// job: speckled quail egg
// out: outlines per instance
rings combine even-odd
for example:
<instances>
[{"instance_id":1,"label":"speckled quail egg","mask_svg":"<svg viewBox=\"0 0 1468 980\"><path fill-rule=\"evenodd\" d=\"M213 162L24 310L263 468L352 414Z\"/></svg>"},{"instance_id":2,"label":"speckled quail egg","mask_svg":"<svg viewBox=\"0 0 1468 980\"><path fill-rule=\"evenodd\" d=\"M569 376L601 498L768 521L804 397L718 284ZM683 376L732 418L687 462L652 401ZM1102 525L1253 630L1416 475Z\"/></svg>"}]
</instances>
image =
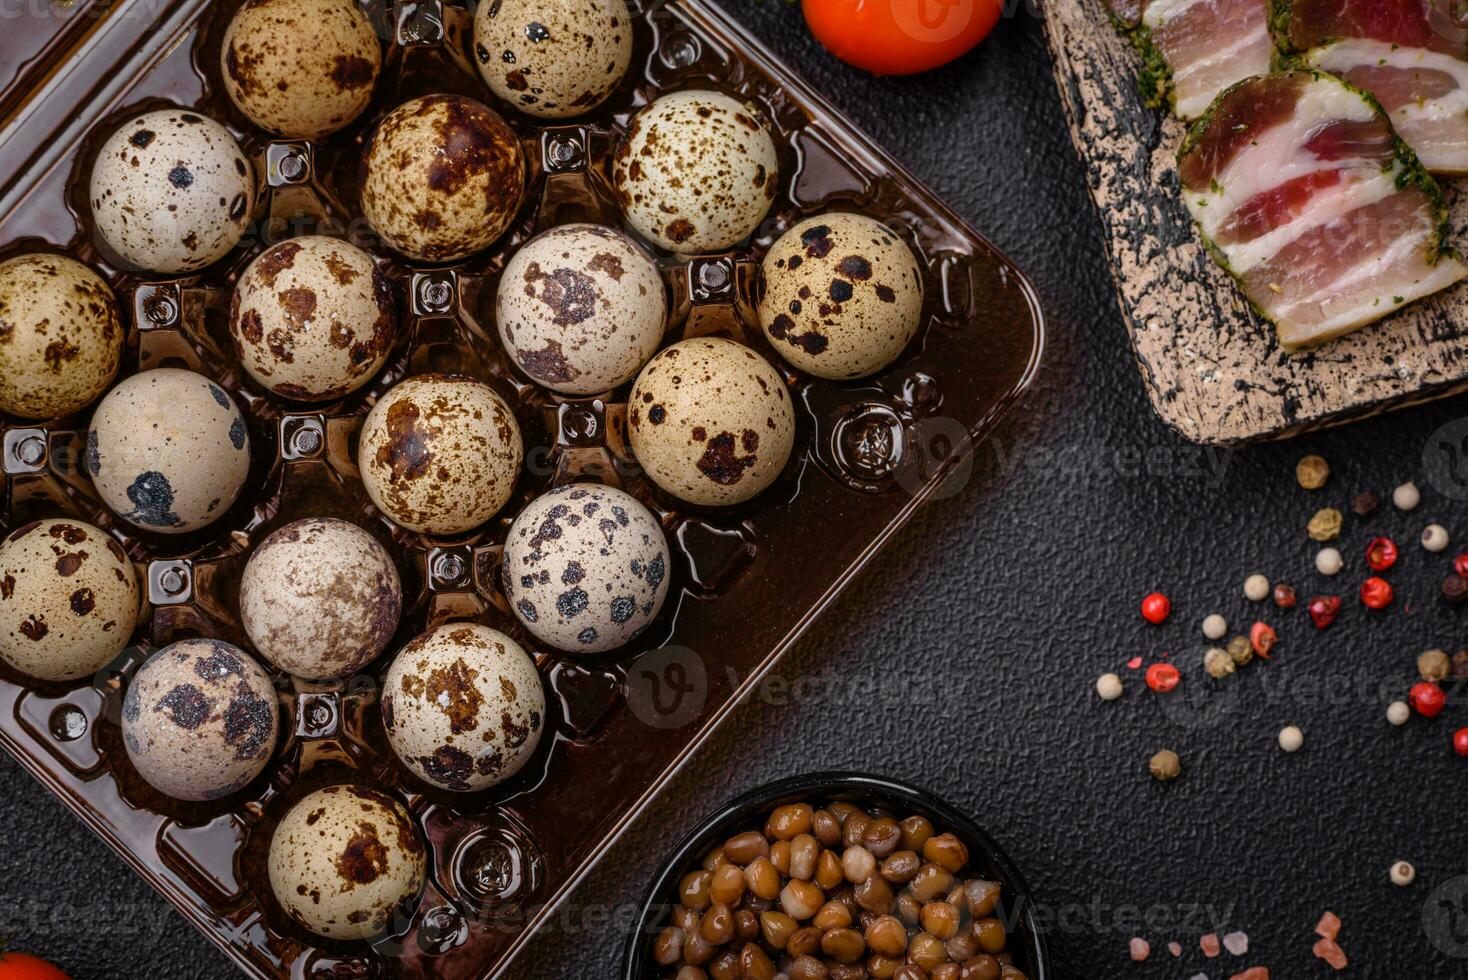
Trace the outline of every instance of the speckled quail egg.
<instances>
[{"instance_id":1,"label":"speckled quail egg","mask_svg":"<svg viewBox=\"0 0 1468 980\"><path fill-rule=\"evenodd\" d=\"M455 375L429 374L411 377L389 390L366 417L360 436L358 462L364 485L374 504L399 525L413 531L441 535L463 533L487 521L509 501L524 456L520 428L509 405L490 387L472 379Z\"/></svg>"},{"instance_id":2,"label":"speckled quail egg","mask_svg":"<svg viewBox=\"0 0 1468 980\"><path fill-rule=\"evenodd\" d=\"M656 350L662 338L667 314L666 291L655 262L638 246L617 231L597 225L575 224L556 227L534 238L512 257L502 276L496 297L496 315L500 339L515 364L536 382L562 393L583 395L605 392L631 379Z\"/></svg>"},{"instance_id":3,"label":"speckled quail egg","mask_svg":"<svg viewBox=\"0 0 1468 980\"><path fill-rule=\"evenodd\" d=\"M222 516L237 498L248 475L250 459L248 431L241 411L222 388L196 372L166 367L130 376L111 390L98 405L87 435L85 465L103 502L122 518L144 529L169 534L189 532L205 526Z\"/></svg>"},{"instance_id":4,"label":"speckled quail egg","mask_svg":"<svg viewBox=\"0 0 1468 980\"><path fill-rule=\"evenodd\" d=\"M104 144L92 168L89 199L97 229L121 265L164 273L190 272L208 266L228 253L241 239L252 214L255 198L255 183L249 163L232 135L216 121L187 110L165 109L140 115L124 123Z\"/></svg>"},{"instance_id":5,"label":"speckled quail egg","mask_svg":"<svg viewBox=\"0 0 1468 980\"><path fill-rule=\"evenodd\" d=\"M232 297L229 329L242 364L256 381L285 398L318 402L341 397L369 381L385 362L395 338L395 310L390 282L366 252L346 242L323 236L304 236L280 242L259 255L243 273Z\"/></svg>"},{"instance_id":6,"label":"speckled quail egg","mask_svg":"<svg viewBox=\"0 0 1468 980\"><path fill-rule=\"evenodd\" d=\"M24 674L47 681L70 680L92 674L108 664L127 646L136 624L140 603L139 586L134 567L116 541L93 525L67 518L32 523L14 531L0 545L0 657Z\"/></svg>"},{"instance_id":7,"label":"speckled quail egg","mask_svg":"<svg viewBox=\"0 0 1468 980\"><path fill-rule=\"evenodd\" d=\"M746 501L768 487L780 473L794 448L794 418L791 398L780 374L761 356L744 345L723 338L706 337L682 341L660 352L641 372L628 399L629 440L641 466L662 489L695 505L726 505Z\"/></svg>"},{"instance_id":8,"label":"speckled quail egg","mask_svg":"<svg viewBox=\"0 0 1468 980\"><path fill-rule=\"evenodd\" d=\"M210 639L188 639L166 646L148 659L129 682L122 712L122 732L127 754L138 774L160 792L180 800L198 801L219 799L239 791L260 774L272 755L280 728L279 704L270 676L250 657L232 644Z\"/></svg>"},{"instance_id":9,"label":"speckled quail egg","mask_svg":"<svg viewBox=\"0 0 1468 980\"><path fill-rule=\"evenodd\" d=\"M221 61L224 86L234 104L252 121L279 136L312 140L340 130L367 108L381 64L381 44L365 14L354 0L249 0L236 12L222 40Z\"/></svg>"},{"instance_id":10,"label":"speckled quail egg","mask_svg":"<svg viewBox=\"0 0 1468 980\"><path fill-rule=\"evenodd\" d=\"M759 304L759 323L773 347L793 366L824 379L850 379L872 374L894 361L919 330L923 301L923 277L911 248L884 224L860 214L836 213L809 218L792 227L772 247L763 262L764 293Z\"/></svg>"},{"instance_id":11,"label":"speckled quail egg","mask_svg":"<svg viewBox=\"0 0 1468 980\"><path fill-rule=\"evenodd\" d=\"M448 623L414 639L397 655L383 682L381 708L389 744L407 767L435 787L460 792L473 792L496 785L517 773L531 757L541 737L545 720L545 695L533 661L515 641L494 629L471 623Z\"/></svg>"},{"instance_id":12,"label":"speckled quail egg","mask_svg":"<svg viewBox=\"0 0 1468 980\"><path fill-rule=\"evenodd\" d=\"M426 878L426 852L407 811L396 799L378 791L350 785L330 785L303 798L286 813L273 833L267 859L269 879L274 896L290 917L312 933L332 939L349 941L369 939L388 931L399 908L406 916L407 906L421 894Z\"/></svg>"},{"instance_id":13,"label":"speckled quail egg","mask_svg":"<svg viewBox=\"0 0 1468 980\"><path fill-rule=\"evenodd\" d=\"M525 189L525 162L516 134L495 111L471 99L455 95L429 95L401 105L386 116L374 131L365 154L361 204L366 218L388 245L412 259L431 262L452 262L485 248L504 233L517 214Z\"/></svg>"},{"instance_id":14,"label":"speckled quail egg","mask_svg":"<svg viewBox=\"0 0 1468 980\"><path fill-rule=\"evenodd\" d=\"M624 0L500 0L479 4L474 23L474 53L481 74L494 93L527 114L544 118L565 118L585 113L606 100L628 70L632 51L631 15Z\"/></svg>"},{"instance_id":15,"label":"speckled quail egg","mask_svg":"<svg viewBox=\"0 0 1468 980\"><path fill-rule=\"evenodd\" d=\"M241 619L251 641L263 659L289 674L311 679L334 679L354 674L379 655L393 637L401 613L402 593L399 576L388 553L374 537L355 525L332 517L297 520L274 531L256 548L245 567L240 588Z\"/></svg>"},{"instance_id":16,"label":"speckled quail egg","mask_svg":"<svg viewBox=\"0 0 1468 980\"><path fill-rule=\"evenodd\" d=\"M595 484L577 483L560 486L535 499L517 516L506 541L503 559L503 589L517 617L540 641L573 652L603 652L630 641L656 617L667 594L669 553L665 536L655 517L633 497L617 489Z\"/></svg>"},{"instance_id":17,"label":"speckled quail egg","mask_svg":"<svg viewBox=\"0 0 1468 980\"><path fill-rule=\"evenodd\" d=\"M26 419L48 419L68 415L83 408L105 392L119 366L124 337L115 297L107 283L89 267L67 257L48 253L19 256L0 264L0 411Z\"/></svg>"},{"instance_id":18,"label":"speckled quail egg","mask_svg":"<svg viewBox=\"0 0 1468 980\"><path fill-rule=\"evenodd\" d=\"M717 91L687 90L664 95L637 113L615 156L614 182L627 219L638 232L664 249L689 254L727 249L753 233L769 210L778 186L778 162L774 142L760 113L746 103Z\"/></svg>"}]
</instances>

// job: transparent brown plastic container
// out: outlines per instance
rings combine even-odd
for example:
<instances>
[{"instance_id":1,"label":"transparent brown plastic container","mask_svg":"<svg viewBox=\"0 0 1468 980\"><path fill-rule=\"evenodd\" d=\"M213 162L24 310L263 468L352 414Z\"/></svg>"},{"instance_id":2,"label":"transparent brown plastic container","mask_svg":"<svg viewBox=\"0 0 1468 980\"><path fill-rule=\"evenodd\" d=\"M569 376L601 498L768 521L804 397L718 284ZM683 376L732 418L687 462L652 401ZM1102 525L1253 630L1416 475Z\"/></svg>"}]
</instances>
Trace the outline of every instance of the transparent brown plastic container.
<instances>
[{"instance_id":1,"label":"transparent brown plastic container","mask_svg":"<svg viewBox=\"0 0 1468 980\"><path fill-rule=\"evenodd\" d=\"M270 139L234 110L217 79L220 38L237 2L126 0L110 7L10 22L0 42L0 259L27 252L64 252L97 267L116 289L130 327L123 372L187 365L219 381L246 410L255 457L246 493L230 512L205 530L174 537L141 532L106 511L77 462L90 411L40 424L0 418L0 529L70 513L111 531L136 563L150 603L131 648L89 682L42 684L0 665L0 743L252 976L483 977L494 975L816 615L947 477L1031 382L1043 347L1043 317L1021 272L710 2L634 3L635 51L629 77L606 104L585 118L547 127L496 102L467 61L468 10L431 0L369 10L384 39L384 70L372 105L359 121L318 145ZM591 219L628 230L609 191L609 157L632 114L662 91L712 86L755 102L775 126L782 181L770 215L743 248L689 260L661 255L672 310L665 341L719 332L758 348L787 378L797 411L797 447L781 479L751 502L723 510L689 508L642 477L624 444L626 388L586 400L556 397L517 374L493 337L495 276L523 241L554 224ZM407 98L434 91L464 93L500 109L524 141L532 189L514 227L490 249L454 266L418 266L360 239L395 280L401 332L387 366L370 385L333 405L300 407L265 394L231 361L223 314L236 276L269 241L316 226L361 231L355 188L363 142L377 119ZM252 546L283 522L318 515L346 517L372 531L391 551L405 580L405 615L394 645L360 677L330 685L278 678L286 716L273 764L243 792L211 804L184 804L156 793L130 767L118 728L122 691L148 652L179 638L213 635L249 647L238 617L238 582ZM553 484L586 479L615 483L644 501L662 522L674 552L670 596L659 619L628 647L591 658L541 647L513 618L497 584L499 548L518 509ZM257 162L263 188L259 232L203 273L175 280L110 266L90 224L85 185L97 146L128 113L170 104L192 106L226 124ZM863 211L893 226L921 257L927 297L922 331L894 366L850 384L813 380L782 363L754 324L758 259L780 233L805 216L831 210ZM507 784L461 796L430 788L398 765L384 738L375 694L394 650L425 628L453 619L473 619L509 633L535 654L547 692L550 730L530 764ZM488 525L454 539L429 539L398 529L372 507L355 472L355 430L373 402L403 376L446 368L483 379L512 401L525 436L527 463L513 502ZM293 802L322 784L370 784L402 800L429 848L429 886L379 942L353 945L315 938L288 919L273 898L263 869L272 829Z\"/></svg>"}]
</instances>

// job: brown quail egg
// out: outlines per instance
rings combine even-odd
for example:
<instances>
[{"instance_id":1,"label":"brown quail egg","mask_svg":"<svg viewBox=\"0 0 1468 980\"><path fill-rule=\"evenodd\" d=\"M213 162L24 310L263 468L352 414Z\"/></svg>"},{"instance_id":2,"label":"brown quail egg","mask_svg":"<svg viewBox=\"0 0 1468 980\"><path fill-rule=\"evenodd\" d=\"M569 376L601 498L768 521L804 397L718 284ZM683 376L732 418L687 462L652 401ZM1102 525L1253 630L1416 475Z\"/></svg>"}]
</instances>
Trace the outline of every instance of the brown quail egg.
<instances>
[{"instance_id":1,"label":"brown quail egg","mask_svg":"<svg viewBox=\"0 0 1468 980\"><path fill-rule=\"evenodd\" d=\"M297 520L276 530L257 547L246 565L240 588L241 619L253 645L265 660L287 673L310 679L343 678L360 670L383 651L395 632L401 611L402 594L399 576L385 548L366 531L348 522L330 518Z\"/></svg>"},{"instance_id":2,"label":"brown quail egg","mask_svg":"<svg viewBox=\"0 0 1468 980\"><path fill-rule=\"evenodd\" d=\"M164 273L190 272L208 266L228 253L241 239L252 214L256 189L250 166L233 136L216 121L187 110L165 109L140 115L124 123L104 144L92 168L89 199L97 229L121 265Z\"/></svg>"},{"instance_id":3,"label":"brown quail egg","mask_svg":"<svg viewBox=\"0 0 1468 980\"><path fill-rule=\"evenodd\" d=\"M698 505L728 505L748 500L769 486L781 472L793 449L794 418L791 398L780 374L761 356L744 345L723 338L707 337L686 340L665 349L649 362L634 384L628 402L629 439L640 465L661 488L679 498Z\"/></svg>"},{"instance_id":4,"label":"brown quail egg","mask_svg":"<svg viewBox=\"0 0 1468 980\"><path fill-rule=\"evenodd\" d=\"M221 57L224 86L234 104L253 122L279 136L301 139L315 139L337 131L355 119L368 106L381 63L381 45L365 14L354 0L249 0L237 11L223 37Z\"/></svg>"},{"instance_id":5,"label":"brown quail egg","mask_svg":"<svg viewBox=\"0 0 1468 980\"><path fill-rule=\"evenodd\" d=\"M920 324L923 301L922 273L910 247L884 224L860 214L840 213L811 217L795 225L776 242L763 261L764 294L759 305L760 324L771 345L792 365L818 377L841 380L867 376L891 364L912 339Z\"/></svg>"},{"instance_id":6,"label":"brown quail egg","mask_svg":"<svg viewBox=\"0 0 1468 980\"><path fill-rule=\"evenodd\" d=\"M524 456L520 428L509 405L488 385L462 376L430 374L408 378L388 391L367 416L360 435L358 462L364 485L374 504L400 526L416 532L443 535L465 532L487 521L509 501Z\"/></svg>"},{"instance_id":7,"label":"brown quail egg","mask_svg":"<svg viewBox=\"0 0 1468 980\"><path fill-rule=\"evenodd\" d=\"M135 769L153 787L168 796L187 801L215 800L238 792L259 775L273 754L280 727L278 700L270 676L243 651L227 643L210 639L190 639L171 644L151 656L130 680L123 706L122 731L127 754Z\"/></svg>"},{"instance_id":8,"label":"brown quail egg","mask_svg":"<svg viewBox=\"0 0 1468 980\"><path fill-rule=\"evenodd\" d=\"M472 792L494 786L516 774L532 756L545 726L545 697L533 660L507 635L479 624L448 623L414 639L398 654L384 679L381 707L389 744L407 767L432 785L451 791Z\"/></svg>"},{"instance_id":9,"label":"brown quail egg","mask_svg":"<svg viewBox=\"0 0 1468 980\"><path fill-rule=\"evenodd\" d=\"M495 111L471 99L455 95L429 95L398 106L379 123L366 149L361 204L369 223L390 246L410 258L430 262L452 262L487 247L507 230L519 209L526 185L525 161L516 134Z\"/></svg>"},{"instance_id":10,"label":"brown quail egg","mask_svg":"<svg viewBox=\"0 0 1468 980\"><path fill-rule=\"evenodd\" d=\"M527 114L544 118L563 118L583 114L606 100L628 70L632 51L631 15L624 0L500 0L479 4L474 23L474 53L481 74L495 94Z\"/></svg>"},{"instance_id":11,"label":"brown quail egg","mask_svg":"<svg viewBox=\"0 0 1468 980\"><path fill-rule=\"evenodd\" d=\"M321 236L303 236L278 243L259 255L243 273L233 295L229 329L242 364L255 380L284 398L312 401L336 399L370 381L386 360L394 339L395 311L390 283L366 252L342 240Z\"/></svg>"},{"instance_id":12,"label":"brown quail egg","mask_svg":"<svg viewBox=\"0 0 1468 980\"><path fill-rule=\"evenodd\" d=\"M584 395L606 392L631 379L656 350L662 338L667 312L666 291L655 262L638 246L616 231L598 225L576 224L553 228L531 240L508 262L497 290L496 313L500 339L515 364L536 382L565 394Z\"/></svg>"},{"instance_id":13,"label":"brown quail egg","mask_svg":"<svg viewBox=\"0 0 1468 980\"><path fill-rule=\"evenodd\" d=\"M667 594L669 550L662 528L648 509L624 491L596 484L577 483L560 486L537 498L518 515L508 535L503 558L503 585L505 594L521 623L541 641L567 651L602 652L629 642L656 617Z\"/></svg>"},{"instance_id":14,"label":"brown quail egg","mask_svg":"<svg viewBox=\"0 0 1468 980\"><path fill-rule=\"evenodd\" d=\"M426 852L407 811L396 799L377 791L349 785L332 785L304 797L287 812L273 832L267 859L269 880L276 899L292 919L311 932L330 939L353 941L368 939L386 932L422 892L426 879Z\"/></svg>"},{"instance_id":15,"label":"brown quail egg","mask_svg":"<svg viewBox=\"0 0 1468 980\"><path fill-rule=\"evenodd\" d=\"M47 681L66 681L93 674L108 664L127 646L135 627L140 607L139 587L134 567L115 540L94 526L68 518L35 522L12 532L0 545L0 657L22 673Z\"/></svg>"},{"instance_id":16,"label":"brown quail egg","mask_svg":"<svg viewBox=\"0 0 1468 980\"><path fill-rule=\"evenodd\" d=\"M628 221L643 236L665 249L686 254L724 250L752 234L768 212L778 187L778 162L774 142L760 113L746 103L719 92L689 89L664 95L638 112L616 153L613 178Z\"/></svg>"},{"instance_id":17,"label":"brown quail egg","mask_svg":"<svg viewBox=\"0 0 1468 980\"><path fill-rule=\"evenodd\" d=\"M16 257L0 264L0 411L26 419L50 419L75 413L99 397L111 382L119 365L124 336L114 295L107 283L88 266L61 255L38 254Z\"/></svg>"},{"instance_id":18,"label":"brown quail egg","mask_svg":"<svg viewBox=\"0 0 1468 980\"><path fill-rule=\"evenodd\" d=\"M121 517L143 529L169 534L183 533L203 527L220 517L237 498L248 475L250 456L248 434L243 414L222 388L196 372L165 367L131 376L112 389L99 404L89 429L84 463L103 502Z\"/></svg>"}]
</instances>

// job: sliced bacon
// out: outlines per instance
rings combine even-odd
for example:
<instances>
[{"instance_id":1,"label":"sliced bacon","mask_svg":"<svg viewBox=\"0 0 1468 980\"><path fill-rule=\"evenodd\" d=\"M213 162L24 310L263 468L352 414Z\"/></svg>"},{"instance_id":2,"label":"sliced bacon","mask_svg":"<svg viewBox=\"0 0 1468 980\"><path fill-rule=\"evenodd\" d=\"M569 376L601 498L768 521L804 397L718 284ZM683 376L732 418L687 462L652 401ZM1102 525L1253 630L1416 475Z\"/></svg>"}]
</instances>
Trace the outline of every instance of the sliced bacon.
<instances>
[{"instance_id":1,"label":"sliced bacon","mask_svg":"<svg viewBox=\"0 0 1468 980\"><path fill-rule=\"evenodd\" d=\"M1368 39L1407 48L1426 49L1458 57L1468 56L1468 23L1460 0L1278 0L1284 15L1280 20L1281 46L1296 52L1304 52L1345 38Z\"/></svg>"},{"instance_id":2,"label":"sliced bacon","mask_svg":"<svg viewBox=\"0 0 1468 980\"><path fill-rule=\"evenodd\" d=\"M1276 325L1282 346L1292 349L1336 337L1378 319L1407 303L1456 283L1468 273L1443 241L1441 201L1409 152L1399 147L1386 116L1361 94L1330 75L1288 71L1253 78L1229 91L1189 136L1179 162L1185 200L1206 239L1212 243L1256 307Z\"/></svg>"},{"instance_id":3,"label":"sliced bacon","mask_svg":"<svg viewBox=\"0 0 1468 980\"><path fill-rule=\"evenodd\" d=\"M1171 97L1175 112L1184 120L1201 116L1221 92L1239 81L1269 71L1275 48L1269 32L1267 0L1144 0L1141 19L1148 40L1165 61L1171 76Z\"/></svg>"}]
</instances>

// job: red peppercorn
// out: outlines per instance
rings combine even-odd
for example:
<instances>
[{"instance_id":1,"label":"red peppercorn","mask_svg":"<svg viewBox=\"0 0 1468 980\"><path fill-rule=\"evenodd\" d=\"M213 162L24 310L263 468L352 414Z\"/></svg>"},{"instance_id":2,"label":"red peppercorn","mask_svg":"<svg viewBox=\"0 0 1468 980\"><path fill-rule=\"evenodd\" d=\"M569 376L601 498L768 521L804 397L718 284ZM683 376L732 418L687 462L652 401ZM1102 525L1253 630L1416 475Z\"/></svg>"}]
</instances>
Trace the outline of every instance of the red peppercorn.
<instances>
[{"instance_id":1,"label":"red peppercorn","mask_svg":"<svg viewBox=\"0 0 1468 980\"><path fill-rule=\"evenodd\" d=\"M1285 583L1279 583L1274 586L1272 596L1275 605L1282 609L1293 609L1297 603L1297 594L1293 587Z\"/></svg>"},{"instance_id":2,"label":"red peppercorn","mask_svg":"<svg viewBox=\"0 0 1468 980\"><path fill-rule=\"evenodd\" d=\"M1149 688L1158 693L1168 693L1177 687L1181 680L1181 674L1175 666L1165 663L1157 663L1150 666L1146 672L1145 679Z\"/></svg>"},{"instance_id":3,"label":"red peppercorn","mask_svg":"<svg viewBox=\"0 0 1468 980\"><path fill-rule=\"evenodd\" d=\"M1398 548L1390 538L1384 537L1376 537L1369 542L1366 551L1366 560L1371 569L1378 572L1387 570L1394 565L1398 557Z\"/></svg>"},{"instance_id":4,"label":"red peppercorn","mask_svg":"<svg viewBox=\"0 0 1468 980\"><path fill-rule=\"evenodd\" d=\"M1255 622L1252 626L1250 632L1250 644L1255 653L1264 659L1270 659L1270 653L1277 641L1277 633L1273 628L1262 622Z\"/></svg>"},{"instance_id":5,"label":"red peppercorn","mask_svg":"<svg viewBox=\"0 0 1468 980\"><path fill-rule=\"evenodd\" d=\"M1309 614L1316 627L1320 629L1326 629L1334 622L1341 608L1341 599L1336 596L1319 596L1310 600L1308 607Z\"/></svg>"},{"instance_id":6,"label":"red peppercorn","mask_svg":"<svg viewBox=\"0 0 1468 980\"><path fill-rule=\"evenodd\" d=\"M1413 685L1409 693L1409 703L1422 716L1428 718L1435 718L1443 711L1446 703L1446 697L1441 687L1433 682L1422 681Z\"/></svg>"},{"instance_id":7,"label":"red peppercorn","mask_svg":"<svg viewBox=\"0 0 1468 980\"><path fill-rule=\"evenodd\" d=\"M1372 609L1377 610L1383 609L1392 603L1394 595L1390 583L1379 577L1374 576L1364 581L1360 588L1360 598L1363 604Z\"/></svg>"},{"instance_id":8,"label":"red peppercorn","mask_svg":"<svg viewBox=\"0 0 1468 980\"><path fill-rule=\"evenodd\" d=\"M1468 728L1461 728L1454 733L1452 742L1454 751L1458 756L1468 758Z\"/></svg>"},{"instance_id":9,"label":"red peppercorn","mask_svg":"<svg viewBox=\"0 0 1468 980\"><path fill-rule=\"evenodd\" d=\"M1462 553L1454 558L1454 570L1459 575L1468 578L1468 553Z\"/></svg>"},{"instance_id":10,"label":"red peppercorn","mask_svg":"<svg viewBox=\"0 0 1468 980\"><path fill-rule=\"evenodd\" d=\"M1156 625L1164 622L1170 614L1170 601L1166 595L1155 591L1144 598L1141 605L1142 616L1149 622Z\"/></svg>"}]
</instances>

